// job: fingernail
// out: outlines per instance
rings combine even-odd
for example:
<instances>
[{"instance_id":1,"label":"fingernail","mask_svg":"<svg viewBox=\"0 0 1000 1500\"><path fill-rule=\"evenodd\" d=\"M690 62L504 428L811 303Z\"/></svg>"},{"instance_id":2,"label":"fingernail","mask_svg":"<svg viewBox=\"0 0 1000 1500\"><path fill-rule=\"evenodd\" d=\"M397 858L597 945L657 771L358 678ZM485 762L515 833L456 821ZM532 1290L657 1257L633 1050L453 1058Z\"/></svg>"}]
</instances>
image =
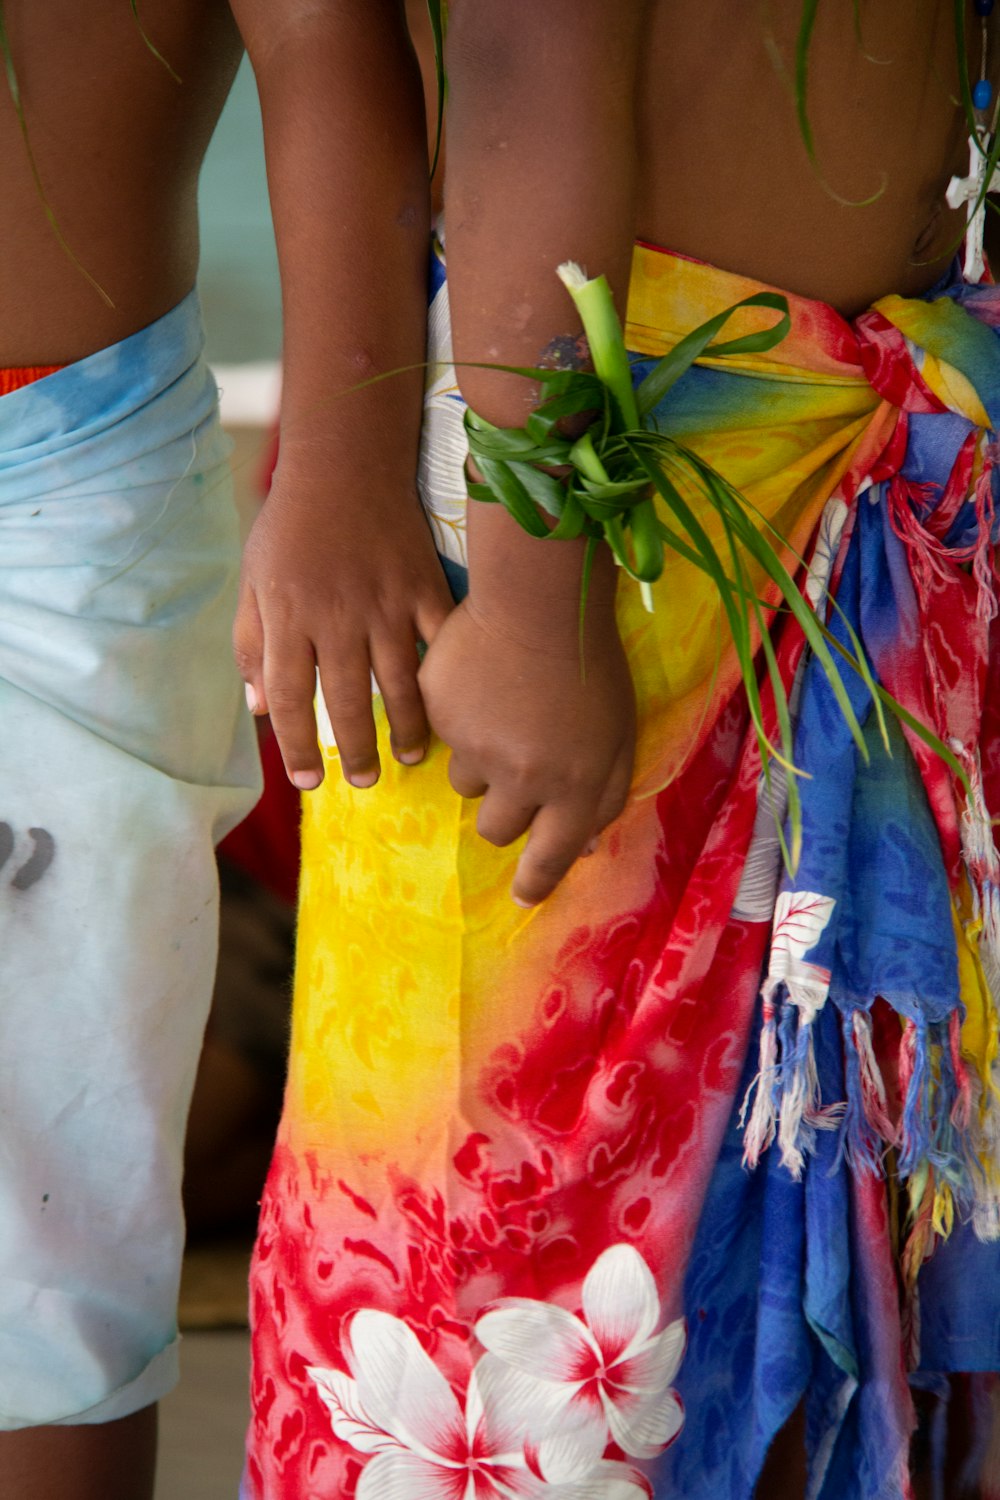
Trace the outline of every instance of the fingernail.
<instances>
[{"instance_id":1,"label":"fingernail","mask_svg":"<svg viewBox=\"0 0 1000 1500\"><path fill-rule=\"evenodd\" d=\"M245 693L248 710L253 714L256 714L258 710L258 699L254 687L249 683L245 683Z\"/></svg>"},{"instance_id":2,"label":"fingernail","mask_svg":"<svg viewBox=\"0 0 1000 1500\"><path fill-rule=\"evenodd\" d=\"M526 910L533 910L537 903L526 900L513 894L512 899L515 905Z\"/></svg>"},{"instance_id":3,"label":"fingernail","mask_svg":"<svg viewBox=\"0 0 1000 1500\"><path fill-rule=\"evenodd\" d=\"M379 774L376 770L362 772L351 774L348 779L351 785L358 789L367 789L375 785L378 779Z\"/></svg>"},{"instance_id":4,"label":"fingernail","mask_svg":"<svg viewBox=\"0 0 1000 1500\"><path fill-rule=\"evenodd\" d=\"M401 764L409 766L415 765L421 762L425 756L425 750L422 746L417 748L399 752L397 758Z\"/></svg>"},{"instance_id":5,"label":"fingernail","mask_svg":"<svg viewBox=\"0 0 1000 1500\"><path fill-rule=\"evenodd\" d=\"M322 773L314 770L305 770L292 773L291 778L292 782L299 790L306 791L315 790L321 783L323 778Z\"/></svg>"}]
</instances>

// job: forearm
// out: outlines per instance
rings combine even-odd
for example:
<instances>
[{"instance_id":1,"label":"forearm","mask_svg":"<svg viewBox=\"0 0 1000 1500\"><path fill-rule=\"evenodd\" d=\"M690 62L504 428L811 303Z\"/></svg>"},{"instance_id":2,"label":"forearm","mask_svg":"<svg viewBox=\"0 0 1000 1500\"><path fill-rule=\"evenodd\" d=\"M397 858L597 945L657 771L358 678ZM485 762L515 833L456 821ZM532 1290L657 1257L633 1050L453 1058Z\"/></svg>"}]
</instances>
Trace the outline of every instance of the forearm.
<instances>
[{"instance_id":1,"label":"forearm","mask_svg":"<svg viewBox=\"0 0 1000 1500\"><path fill-rule=\"evenodd\" d=\"M461 366L463 361L526 365L550 362L557 350L571 345L582 329L571 300L555 274L559 263L575 259L591 273L608 275L620 312L624 313L636 215L637 146L633 108L645 5L637 1L610 7L600 0L511 0L502 7L484 7L471 0L456 0L449 39L449 155L447 238L454 344L462 393L477 412L498 425L521 426L537 397L537 388L516 377ZM500 605L525 625L575 632L582 562L582 543L546 543L528 537L497 507L471 503L469 524L472 595ZM613 573L606 547L601 549L594 580L594 603L613 598Z\"/></svg>"},{"instance_id":2,"label":"forearm","mask_svg":"<svg viewBox=\"0 0 1000 1500\"><path fill-rule=\"evenodd\" d=\"M432 642L452 603L415 490L425 347L429 198L421 80L405 24L403 0L230 0L255 70L263 113L269 180L281 269L285 335L285 374L279 459L270 495L246 542L233 644L254 712L269 712L289 775L301 789L314 789L325 775L313 708L317 669L344 776L359 788L373 785L381 767L370 687L374 674L389 722L393 755L408 765L422 759L430 733L417 681L419 641Z\"/></svg>"},{"instance_id":3,"label":"forearm","mask_svg":"<svg viewBox=\"0 0 1000 1500\"><path fill-rule=\"evenodd\" d=\"M263 113L268 171L281 274L285 340L281 444L283 466L308 469L328 461L357 483L415 474L423 378L419 367L357 392L351 388L406 366L418 366L424 358L429 211L424 115L420 78L398 0L329 0L324 8L290 0L232 0L256 74Z\"/></svg>"},{"instance_id":4,"label":"forearm","mask_svg":"<svg viewBox=\"0 0 1000 1500\"><path fill-rule=\"evenodd\" d=\"M579 653L581 592L584 584L585 544L581 542L547 542L531 537L498 505L471 501L468 524L469 596L471 606L491 620L498 633L525 646L543 640L549 653L576 661ZM584 617L584 645L604 633L613 608L618 571L609 548L602 544L594 551Z\"/></svg>"}]
</instances>

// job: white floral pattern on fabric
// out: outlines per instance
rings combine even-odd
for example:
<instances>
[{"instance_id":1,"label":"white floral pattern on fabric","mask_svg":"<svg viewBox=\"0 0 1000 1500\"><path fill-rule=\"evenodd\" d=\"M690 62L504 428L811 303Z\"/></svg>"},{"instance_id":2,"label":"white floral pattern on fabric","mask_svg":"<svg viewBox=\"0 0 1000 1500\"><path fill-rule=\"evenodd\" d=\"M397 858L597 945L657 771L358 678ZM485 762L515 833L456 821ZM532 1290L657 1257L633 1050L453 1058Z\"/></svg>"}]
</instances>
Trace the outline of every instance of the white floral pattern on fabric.
<instances>
[{"instance_id":1,"label":"white floral pattern on fabric","mask_svg":"<svg viewBox=\"0 0 1000 1500\"><path fill-rule=\"evenodd\" d=\"M653 1275L635 1248L623 1244L610 1248L599 1257L583 1283L583 1320L557 1306L527 1299L506 1298L477 1322L476 1335L489 1352L530 1379L537 1400L550 1399L552 1388L560 1389L573 1423L575 1453L591 1452L598 1458L610 1440L631 1457L645 1461L659 1455L683 1426L683 1407L670 1386L679 1366L686 1342L682 1319L656 1334L660 1308ZM567 1472L564 1429L545 1438L538 1449L541 1472L555 1475Z\"/></svg>"},{"instance_id":2,"label":"white floral pattern on fabric","mask_svg":"<svg viewBox=\"0 0 1000 1500\"><path fill-rule=\"evenodd\" d=\"M758 779L757 804L751 839L732 911L734 920L772 923L782 869L782 853L779 832L785 821L788 801L786 772L780 764L773 762L766 776L762 772Z\"/></svg>"},{"instance_id":3,"label":"white floral pattern on fabric","mask_svg":"<svg viewBox=\"0 0 1000 1500\"><path fill-rule=\"evenodd\" d=\"M830 972L827 968L808 962L805 957L817 944L828 924L836 903L834 899L816 892L784 890L779 894L775 909L768 974L764 989L766 996L780 984L784 984L802 1011L812 1017L824 1004L829 988Z\"/></svg>"},{"instance_id":4,"label":"white floral pattern on fabric","mask_svg":"<svg viewBox=\"0 0 1000 1500\"><path fill-rule=\"evenodd\" d=\"M424 398L424 413L418 467L418 490L439 552L455 563L467 566L466 519L467 496L465 465L468 449L464 426L465 404L460 392L453 360L451 326L447 287L442 286L431 303L428 318L428 375Z\"/></svg>"},{"instance_id":5,"label":"white floral pattern on fabric","mask_svg":"<svg viewBox=\"0 0 1000 1500\"><path fill-rule=\"evenodd\" d=\"M828 594L831 576L839 552L845 525L850 512L847 504L840 495L836 493L827 503L822 514L812 555L810 559L805 586L806 597L818 614Z\"/></svg>"},{"instance_id":6,"label":"white floral pattern on fabric","mask_svg":"<svg viewBox=\"0 0 1000 1500\"><path fill-rule=\"evenodd\" d=\"M660 1306L651 1272L634 1247L618 1245L600 1255L583 1284L583 1320L557 1306L528 1299L504 1298L478 1321L476 1332L487 1351L471 1372L464 1408L411 1329L401 1319L375 1309L361 1309L350 1321L347 1357L352 1374L310 1366L309 1373L327 1409L337 1438L368 1458L358 1483L357 1500L648 1500L652 1492L646 1478L629 1464L603 1458L609 1441L637 1460L655 1457L678 1434L684 1413L670 1383L682 1358L685 1336L681 1321L656 1334Z\"/></svg>"}]
</instances>

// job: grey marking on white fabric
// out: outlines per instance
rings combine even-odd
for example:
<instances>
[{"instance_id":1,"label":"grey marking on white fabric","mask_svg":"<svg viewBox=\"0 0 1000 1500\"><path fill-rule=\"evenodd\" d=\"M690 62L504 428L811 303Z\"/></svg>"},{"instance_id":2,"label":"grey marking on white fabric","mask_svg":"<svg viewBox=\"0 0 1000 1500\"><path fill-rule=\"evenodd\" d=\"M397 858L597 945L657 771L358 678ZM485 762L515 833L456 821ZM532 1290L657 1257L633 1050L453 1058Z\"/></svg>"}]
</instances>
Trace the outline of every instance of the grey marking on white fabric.
<instances>
[{"instance_id":1,"label":"grey marking on white fabric","mask_svg":"<svg viewBox=\"0 0 1000 1500\"><path fill-rule=\"evenodd\" d=\"M4 822L0 822L0 869L5 864L13 851L15 839L13 831L10 825Z\"/></svg>"},{"instance_id":2,"label":"grey marking on white fabric","mask_svg":"<svg viewBox=\"0 0 1000 1500\"><path fill-rule=\"evenodd\" d=\"M52 863L56 847L54 838L47 830L39 828L30 828L28 832L35 845L34 851L16 873L10 883L13 888L22 891L28 890L42 878Z\"/></svg>"}]
</instances>

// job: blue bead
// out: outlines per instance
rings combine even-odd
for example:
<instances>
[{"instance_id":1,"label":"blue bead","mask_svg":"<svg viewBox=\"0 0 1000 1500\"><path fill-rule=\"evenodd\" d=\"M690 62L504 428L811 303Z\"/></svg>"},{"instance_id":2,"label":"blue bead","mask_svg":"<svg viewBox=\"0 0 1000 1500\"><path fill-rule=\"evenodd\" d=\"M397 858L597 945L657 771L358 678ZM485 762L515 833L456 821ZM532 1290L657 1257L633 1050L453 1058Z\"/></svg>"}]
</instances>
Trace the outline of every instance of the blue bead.
<instances>
[{"instance_id":1,"label":"blue bead","mask_svg":"<svg viewBox=\"0 0 1000 1500\"><path fill-rule=\"evenodd\" d=\"M994 6L994 0L975 0L975 10L977 15L984 17L991 15Z\"/></svg>"},{"instance_id":2,"label":"blue bead","mask_svg":"<svg viewBox=\"0 0 1000 1500\"><path fill-rule=\"evenodd\" d=\"M992 86L988 80L981 79L976 83L973 93L973 103L975 108L980 111L988 109L992 99Z\"/></svg>"}]
</instances>

